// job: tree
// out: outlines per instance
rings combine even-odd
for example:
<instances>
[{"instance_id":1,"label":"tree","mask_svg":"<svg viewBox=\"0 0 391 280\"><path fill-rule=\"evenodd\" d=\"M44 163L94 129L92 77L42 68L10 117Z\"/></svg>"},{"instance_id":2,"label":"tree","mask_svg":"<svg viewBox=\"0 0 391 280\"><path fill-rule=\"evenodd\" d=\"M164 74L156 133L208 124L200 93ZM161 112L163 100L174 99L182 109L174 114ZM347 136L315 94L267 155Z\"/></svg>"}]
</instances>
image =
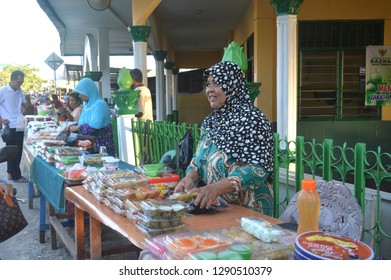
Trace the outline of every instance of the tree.
<instances>
[{"instance_id":1,"label":"tree","mask_svg":"<svg viewBox=\"0 0 391 280\"><path fill-rule=\"evenodd\" d=\"M39 68L33 67L32 67L28 64L26 65L8 65L4 67L4 68L0 70L0 85L3 86L10 82L10 78L13 71L18 70L20 70L24 72L25 76L24 80L24 84L21 86L22 90L26 92L30 92L31 90L36 91L41 91L41 86L44 81L43 79L38 76L39 70L40 72Z\"/></svg>"}]
</instances>

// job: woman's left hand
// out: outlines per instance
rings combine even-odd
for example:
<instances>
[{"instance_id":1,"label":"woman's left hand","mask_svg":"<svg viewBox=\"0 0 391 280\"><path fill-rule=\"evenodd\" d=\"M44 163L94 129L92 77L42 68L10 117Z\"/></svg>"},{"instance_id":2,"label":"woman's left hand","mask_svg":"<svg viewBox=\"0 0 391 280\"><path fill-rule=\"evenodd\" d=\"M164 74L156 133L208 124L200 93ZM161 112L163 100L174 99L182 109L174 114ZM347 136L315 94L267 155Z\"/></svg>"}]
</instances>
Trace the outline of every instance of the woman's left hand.
<instances>
[{"instance_id":1,"label":"woman's left hand","mask_svg":"<svg viewBox=\"0 0 391 280\"><path fill-rule=\"evenodd\" d=\"M220 194L219 193L219 189L217 184L211 184L209 185L191 190L190 193L194 192L198 192L198 194L195 200L195 205L200 207L201 208L205 208L207 209L211 207L215 199L217 199Z\"/></svg>"},{"instance_id":2,"label":"woman's left hand","mask_svg":"<svg viewBox=\"0 0 391 280\"><path fill-rule=\"evenodd\" d=\"M203 187L197 188L190 191L190 193L194 192L198 192L197 199L196 197L195 203L196 207L197 205L201 208L202 208L206 207L207 209L211 207L214 201L220 196L226 193L232 192L233 191L233 187L231 183L228 179L225 178L220 180L215 183L210 184Z\"/></svg>"}]
</instances>

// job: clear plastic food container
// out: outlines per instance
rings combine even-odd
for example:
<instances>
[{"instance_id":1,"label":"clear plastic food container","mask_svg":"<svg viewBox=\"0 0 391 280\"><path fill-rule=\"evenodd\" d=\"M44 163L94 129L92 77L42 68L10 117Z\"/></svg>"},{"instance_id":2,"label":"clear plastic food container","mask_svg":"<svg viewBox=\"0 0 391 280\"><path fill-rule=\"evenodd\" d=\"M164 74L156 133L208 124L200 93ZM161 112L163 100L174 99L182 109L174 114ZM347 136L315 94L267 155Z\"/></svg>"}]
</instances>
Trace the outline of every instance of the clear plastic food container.
<instances>
[{"instance_id":1,"label":"clear plastic food container","mask_svg":"<svg viewBox=\"0 0 391 280\"><path fill-rule=\"evenodd\" d=\"M173 227L164 228L154 229L148 228L138 223L137 222L136 227L145 235L150 236L154 236L167 234L175 232L179 232L184 230L185 225L183 224L179 226Z\"/></svg>"},{"instance_id":2,"label":"clear plastic food container","mask_svg":"<svg viewBox=\"0 0 391 280\"><path fill-rule=\"evenodd\" d=\"M242 217L240 221L242 228L247 232L261 240L265 242L277 242L282 237L286 235L285 231L281 228L274 224L262 218L253 216L247 217Z\"/></svg>"},{"instance_id":3,"label":"clear plastic food container","mask_svg":"<svg viewBox=\"0 0 391 280\"><path fill-rule=\"evenodd\" d=\"M142 202L141 207L145 215L152 218L163 218L182 217L186 215L189 211L189 205L180 201L168 200L161 200L151 199Z\"/></svg>"},{"instance_id":4,"label":"clear plastic food container","mask_svg":"<svg viewBox=\"0 0 391 280\"><path fill-rule=\"evenodd\" d=\"M166 219L162 218L154 219L145 215L141 213L138 213L135 217L138 221L138 223L147 228L152 229L170 228L179 226L183 225L183 222L181 217L177 217L175 216L170 218L166 218Z\"/></svg>"},{"instance_id":5,"label":"clear plastic food container","mask_svg":"<svg viewBox=\"0 0 391 280\"><path fill-rule=\"evenodd\" d=\"M253 259L256 255L253 248L250 247L244 243L237 242L224 246L216 247L212 249L196 251L191 252L188 254L188 258L194 260L248 260Z\"/></svg>"},{"instance_id":6,"label":"clear plastic food container","mask_svg":"<svg viewBox=\"0 0 391 280\"><path fill-rule=\"evenodd\" d=\"M158 236L150 238L146 238L143 243L156 257L163 259L187 259L190 252L202 251L214 248L228 246L232 244L232 240L217 230L211 230L209 231L184 231L177 233L173 233L162 236Z\"/></svg>"}]
</instances>

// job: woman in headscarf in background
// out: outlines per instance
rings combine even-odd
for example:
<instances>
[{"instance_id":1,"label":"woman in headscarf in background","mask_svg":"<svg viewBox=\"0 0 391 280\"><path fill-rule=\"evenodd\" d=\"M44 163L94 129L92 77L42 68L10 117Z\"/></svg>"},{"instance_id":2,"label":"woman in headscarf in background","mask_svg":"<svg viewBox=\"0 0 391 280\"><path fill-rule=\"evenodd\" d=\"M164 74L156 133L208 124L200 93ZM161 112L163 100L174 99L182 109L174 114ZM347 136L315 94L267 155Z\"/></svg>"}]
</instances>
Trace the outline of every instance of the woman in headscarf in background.
<instances>
[{"instance_id":1,"label":"woman in headscarf in background","mask_svg":"<svg viewBox=\"0 0 391 280\"><path fill-rule=\"evenodd\" d=\"M230 203L239 204L271 216L273 215L273 195L271 181L273 166L273 153L274 145L271 124L261 111L252 104L244 77L238 65L228 61L218 63L204 72L204 79L206 83L206 95L212 108L213 112L205 118L201 127L201 133L196 153L186 171L186 175L177 185L174 192L198 192L195 202L200 208L210 208L214 200L220 196Z\"/></svg>"},{"instance_id":2,"label":"woman in headscarf in background","mask_svg":"<svg viewBox=\"0 0 391 280\"><path fill-rule=\"evenodd\" d=\"M108 154L114 157L114 140L110 116L110 111L107 104L99 94L98 89L94 82L89 78L84 78L79 81L74 90L74 92L78 93L81 99L84 103L80 117L77 124L68 127L64 130L77 131L81 134L95 137L95 145L94 149L96 153L99 152L99 146L105 146Z\"/></svg>"}]
</instances>

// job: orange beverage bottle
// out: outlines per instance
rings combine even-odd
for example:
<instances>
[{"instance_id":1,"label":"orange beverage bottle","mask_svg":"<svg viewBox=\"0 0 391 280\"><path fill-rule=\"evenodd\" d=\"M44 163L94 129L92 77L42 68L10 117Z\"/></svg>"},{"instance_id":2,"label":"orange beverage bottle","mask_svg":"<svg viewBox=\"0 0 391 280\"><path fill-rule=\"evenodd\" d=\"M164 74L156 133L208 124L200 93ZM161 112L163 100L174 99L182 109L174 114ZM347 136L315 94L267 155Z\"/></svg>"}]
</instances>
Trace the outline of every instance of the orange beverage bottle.
<instances>
[{"instance_id":1,"label":"orange beverage bottle","mask_svg":"<svg viewBox=\"0 0 391 280\"><path fill-rule=\"evenodd\" d=\"M300 234L304 232L311 231L319 231L318 220L319 215L320 211L320 199L319 195L316 190L316 181L312 179L302 179L302 189L299 193L297 198L298 220L298 227L297 234Z\"/></svg>"}]
</instances>

